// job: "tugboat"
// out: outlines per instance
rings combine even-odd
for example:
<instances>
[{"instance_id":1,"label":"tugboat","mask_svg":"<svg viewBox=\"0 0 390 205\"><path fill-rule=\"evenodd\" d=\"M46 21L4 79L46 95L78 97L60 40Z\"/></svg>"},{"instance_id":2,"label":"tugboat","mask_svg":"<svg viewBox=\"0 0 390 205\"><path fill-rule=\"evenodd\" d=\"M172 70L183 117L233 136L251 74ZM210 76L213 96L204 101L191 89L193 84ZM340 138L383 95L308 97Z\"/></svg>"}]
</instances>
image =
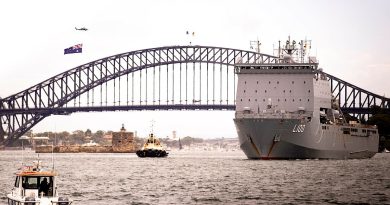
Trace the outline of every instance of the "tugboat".
<instances>
[{"instance_id":1,"label":"tugboat","mask_svg":"<svg viewBox=\"0 0 390 205\"><path fill-rule=\"evenodd\" d=\"M38 161L34 161L32 166L23 166L20 172L16 173L16 177L13 188L11 193L7 195L8 201L8 205L12 205L16 204L21 205L68 205L72 204L72 200L71 200L66 197L59 197L57 192L57 188L56 179L57 173L54 169L46 169L42 167L41 162L38 158Z\"/></svg>"},{"instance_id":2,"label":"tugboat","mask_svg":"<svg viewBox=\"0 0 390 205\"><path fill-rule=\"evenodd\" d=\"M168 152L164 149L160 142L160 140L152 133L149 134L149 137L146 142L143 146L142 149L137 151L136 153L138 157L166 157L168 156Z\"/></svg>"}]
</instances>

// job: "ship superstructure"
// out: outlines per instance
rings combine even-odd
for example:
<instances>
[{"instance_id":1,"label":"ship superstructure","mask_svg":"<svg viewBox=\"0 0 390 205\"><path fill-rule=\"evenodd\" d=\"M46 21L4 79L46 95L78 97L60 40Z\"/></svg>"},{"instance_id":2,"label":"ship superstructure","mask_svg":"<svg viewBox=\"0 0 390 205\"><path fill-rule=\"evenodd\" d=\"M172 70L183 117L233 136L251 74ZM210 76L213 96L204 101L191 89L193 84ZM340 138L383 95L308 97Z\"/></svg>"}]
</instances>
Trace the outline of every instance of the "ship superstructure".
<instances>
[{"instance_id":1,"label":"ship superstructure","mask_svg":"<svg viewBox=\"0 0 390 205\"><path fill-rule=\"evenodd\" d=\"M303 40L297 42L289 38L284 45L279 45L277 52L279 58L278 62L267 64L260 62L236 64L236 72L238 76L237 89L235 123L239 138L241 148L250 159L337 159L360 158L370 158L377 152L379 139L377 127L362 125L353 120L347 123L336 102L332 97L330 83L320 67L315 57L307 57L311 46L311 41Z\"/></svg>"}]
</instances>

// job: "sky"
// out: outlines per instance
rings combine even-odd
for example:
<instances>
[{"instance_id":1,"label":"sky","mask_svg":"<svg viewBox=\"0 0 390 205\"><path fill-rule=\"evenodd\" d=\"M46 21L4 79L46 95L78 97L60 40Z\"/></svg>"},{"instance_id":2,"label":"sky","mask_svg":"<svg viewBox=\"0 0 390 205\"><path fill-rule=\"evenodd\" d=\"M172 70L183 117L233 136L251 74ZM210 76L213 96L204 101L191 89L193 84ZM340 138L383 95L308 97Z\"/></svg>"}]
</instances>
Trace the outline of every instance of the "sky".
<instances>
[{"instance_id":1,"label":"sky","mask_svg":"<svg viewBox=\"0 0 390 205\"><path fill-rule=\"evenodd\" d=\"M226 0L137 0L84 1L76 0L58 1L44 0L40 1L14 0L0 3L0 88L0 97L4 98L34 85L62 72L82 64L108 56L140 49L174 45L189 45L185 31L196 32L192 43L198 45L224 47L249 50L251 40L261 40L261 53L272 54L273 46L280 40L285 41L289 35L293 39L300 40L306 38L312 40L311 55L315 55L324 71L355 85L380 95L390 96L390 39L390 1L382 0L316 0L289 1L285 0L261 1L242 0L238 1ZM145 136L150 130L151 121L154 120L154 132L161 137L170 136L175 129L178 137L189 136L206 138L237 137L233 121L235 111L130 111L126 112L76 113L69 116L50 116L32 128L34 132L83 130L90 129L94 132L98 130L119 130L122 124L130 131L136 131L141 136ZM79 43L83 43L83 54L63 55L63 49ZM88 32L75 31L74 27L88 27Z\"/></svg>"}]
</instances>

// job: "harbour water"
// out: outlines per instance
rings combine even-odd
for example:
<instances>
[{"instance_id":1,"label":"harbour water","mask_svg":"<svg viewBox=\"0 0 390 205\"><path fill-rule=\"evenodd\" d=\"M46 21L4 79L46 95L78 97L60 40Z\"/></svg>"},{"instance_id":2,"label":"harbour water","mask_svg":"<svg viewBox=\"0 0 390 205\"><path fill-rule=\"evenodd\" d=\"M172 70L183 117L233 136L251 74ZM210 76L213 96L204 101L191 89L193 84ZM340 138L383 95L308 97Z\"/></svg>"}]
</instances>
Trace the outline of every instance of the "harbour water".
<instances>
[{"instance_id":1,"label":"harbour water","mask_svg":"<svg viewBox=\"0 0 390 205\"><path fill-rule=\"evenodd\" d=\"M269 161L247 160L241 150L233 151L172 151L167 158L139 158L134 154L98 154L88 153L54 154L55 166L59 173L58 184L60 194L72 198L75 204L89 205L106 204L234 204L359 204L390 204L390 154L379 153L370 159L348 160L293 160ZM31 151L22 153L21 151L0 151L0 204L6 204L6 195L12 188L14 181L14 174L21 164L24 155L24 162L32 162L38 155ZM52 154L40 154L40 158L47 165L51 166Z\"/></svg>"}]
</instances>

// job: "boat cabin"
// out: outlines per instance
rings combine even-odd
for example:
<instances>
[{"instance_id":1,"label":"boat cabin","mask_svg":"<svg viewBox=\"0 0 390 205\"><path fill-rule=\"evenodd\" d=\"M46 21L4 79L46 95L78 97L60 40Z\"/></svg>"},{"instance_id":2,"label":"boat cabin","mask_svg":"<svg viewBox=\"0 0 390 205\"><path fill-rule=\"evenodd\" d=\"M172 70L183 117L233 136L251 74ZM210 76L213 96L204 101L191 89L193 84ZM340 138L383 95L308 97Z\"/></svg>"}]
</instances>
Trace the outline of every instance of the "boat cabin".
<instances>
[{"instance_id":1,"label":"boat cabin","mask_svg":"<svg viewBox=\"0 0 390 205\"><path fill-rule=\"evenodd\" d=\"M44 196L48 197L49 196L53 197L54 195L53 189L54 179L55 173L49 172L45 173L41 173L37 175L33 173L29 174L30 173L22 173L16 176L15 183L15 188L20 190L22 196L31 196L35 197L36 196L40 197Z\"/></svg>"},{"instance_id":2,"label":"boat cabin","mask_svg":"<svg viewBox=\"0 0 390 205\"><path fill-rule=\"evenodd\" d=\"M8 196L8 205L69 205L72 203L66 198L62 197L58 197L55 180L57 175L56 171L50 170L45 170L41 169L39 165L35 166L25 166L21 172L17 173L12 191Z\"/></svg>"}]
</instances>

